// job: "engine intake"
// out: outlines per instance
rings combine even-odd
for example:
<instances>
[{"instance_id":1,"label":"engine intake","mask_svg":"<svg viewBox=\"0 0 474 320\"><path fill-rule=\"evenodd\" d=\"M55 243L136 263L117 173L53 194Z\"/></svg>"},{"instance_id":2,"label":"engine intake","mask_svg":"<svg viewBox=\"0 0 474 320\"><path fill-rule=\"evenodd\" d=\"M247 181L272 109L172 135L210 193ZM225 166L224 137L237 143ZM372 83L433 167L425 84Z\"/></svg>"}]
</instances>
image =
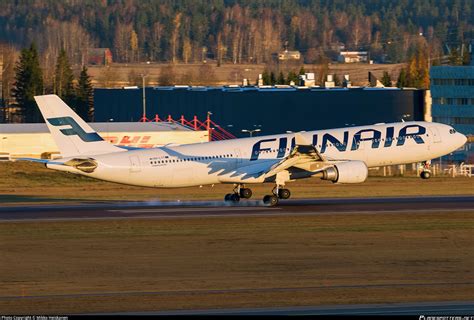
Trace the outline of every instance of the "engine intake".
<instances>
[{"instance_id":1,"label":"engine intake","mask_svg":"<svg viewBox=\"0 0 474 320\"><path fill-rule=\"evenodd\" d=\"M368 175L368 169L364 161L347 161L345 162L338 163L333 166L328 168L323 171L323 175L321 179L331 181L335 183L362 183L367 179Z\"/></svg>"}]
</instances>

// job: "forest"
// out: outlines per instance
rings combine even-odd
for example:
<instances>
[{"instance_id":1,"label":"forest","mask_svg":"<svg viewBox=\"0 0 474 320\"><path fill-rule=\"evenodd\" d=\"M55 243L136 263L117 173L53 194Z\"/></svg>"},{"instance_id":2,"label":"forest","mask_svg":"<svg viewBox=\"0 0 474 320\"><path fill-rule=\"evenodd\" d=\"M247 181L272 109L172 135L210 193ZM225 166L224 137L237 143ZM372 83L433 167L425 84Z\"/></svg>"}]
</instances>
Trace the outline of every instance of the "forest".
<instances>
[{"instance_id":1,"label":"forest","mask_svg":"<svg viewBox=\"0 0 474 320\"><path fill-rule=\"evenodd\" d=\"M142 62L147 61L192 63L211 59L221 63L268 63L274 54L284 49L301 51L305 63L320 63L325 59L331 58L342 48L349 50L368 50L375 61L395 63L407 61L420 45L427 47L431 57L435 58L445 54L446 48L467 43L473 38L474 16L472 0L227 0L17 0L13 1L0 1L0 43L12 44L19 49L27 47L34 41L43 57L42 65L53 65L61 49L65 49L72 64L81 64L90 48L111 48L115 62Z\"/></svg>"}]
</instances>

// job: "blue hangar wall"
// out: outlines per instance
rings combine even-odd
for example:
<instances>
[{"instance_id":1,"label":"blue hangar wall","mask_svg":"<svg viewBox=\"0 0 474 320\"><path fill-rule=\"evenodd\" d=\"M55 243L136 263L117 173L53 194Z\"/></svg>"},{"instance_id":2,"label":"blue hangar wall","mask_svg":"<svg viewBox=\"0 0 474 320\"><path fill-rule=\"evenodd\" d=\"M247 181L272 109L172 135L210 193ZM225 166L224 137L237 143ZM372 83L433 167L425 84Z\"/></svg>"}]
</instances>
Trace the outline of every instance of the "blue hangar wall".
<instances>
[{"instance_id":1,"label":"blue hangar wall","mask_svg":"<svg viewBox=\"0 0 474 320\"><path fill-rule=\"evenodd\" d=\"M189 122L196 114L201 121L205 120L208 111L212 113L212 120L235 135L244 136L241 130L261 128L259 135L263 135L293 131L304 131L387 122L394 122L414 120L423 120L424 98L424 90L376 89L372 88L304 89L292 89L225 88L187 88L158 87L146 89L147 118L153 118L156 113L163 119L170 115L176 120L183 115ZM95 89L94 94L95 122L117 121L138 121L142 115L142 88L138 89Z\"/></svg>"}]
</instances>

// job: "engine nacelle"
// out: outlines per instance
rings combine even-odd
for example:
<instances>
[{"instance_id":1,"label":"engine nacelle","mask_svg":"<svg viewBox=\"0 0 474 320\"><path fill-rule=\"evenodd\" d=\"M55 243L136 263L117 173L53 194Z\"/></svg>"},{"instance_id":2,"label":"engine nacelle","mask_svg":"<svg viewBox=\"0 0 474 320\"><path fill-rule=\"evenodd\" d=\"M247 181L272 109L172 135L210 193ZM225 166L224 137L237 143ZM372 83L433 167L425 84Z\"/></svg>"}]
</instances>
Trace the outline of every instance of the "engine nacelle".
<instances>
[{"instance_id":1,"label":"engine nacelle","mask_svg":"<svg viewBox=\"0 0 474 320\"><path fill-rule=\"evenodd\" d=\"M329 180L335 183L362 183L367 179L368 175L368 169L364 161L347 161L345 162L338 163L331 167L326 169L322 172L324 177L320 178L324 180Z\"/></svg>"}]
</instances>

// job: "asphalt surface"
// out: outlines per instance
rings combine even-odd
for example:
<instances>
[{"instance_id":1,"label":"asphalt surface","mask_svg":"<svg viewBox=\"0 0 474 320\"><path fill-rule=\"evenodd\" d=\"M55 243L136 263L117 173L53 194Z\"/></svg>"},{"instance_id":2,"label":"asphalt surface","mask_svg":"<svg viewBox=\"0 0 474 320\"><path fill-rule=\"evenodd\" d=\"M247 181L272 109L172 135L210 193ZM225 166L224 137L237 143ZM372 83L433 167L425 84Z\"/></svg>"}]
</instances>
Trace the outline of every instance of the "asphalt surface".
<instances>
[{"instance_id":1,"label":"asphalt surface","mask_svg":"<svg viewBox=\"0 0 474 320\"><path fill-rule=\"evenodd\" d=\"M447 197L404 197L362 198L298 199L282 200L278 206L274 207L265 206L261 201L251 199L232 204L220 201L158 202L154 201L140 202L112 202L69 205L43 205L0 208L0 222L35 221L85 220L122 219L146 219L208 217L265 216L304 215L369 214L411 214L444 212L453 210L474 213L474 196L449 196Z\"/></svg>"},{"instance_id":2,"label":"asphalt surface","mask_svg":"<svg viewBox=\"0 0 474 320\"><path fill-rule=\"evenodd\" d=\"M199 310L183 310L152 312L124 313L112 313L112 315L389 315L444 316L469 316L474 320L474 301L460 302L453 302L402 303L388 304L358 305L342 305L320 306L296 307L268 308L219 309Z\"/></svg>"}]
</instances>

